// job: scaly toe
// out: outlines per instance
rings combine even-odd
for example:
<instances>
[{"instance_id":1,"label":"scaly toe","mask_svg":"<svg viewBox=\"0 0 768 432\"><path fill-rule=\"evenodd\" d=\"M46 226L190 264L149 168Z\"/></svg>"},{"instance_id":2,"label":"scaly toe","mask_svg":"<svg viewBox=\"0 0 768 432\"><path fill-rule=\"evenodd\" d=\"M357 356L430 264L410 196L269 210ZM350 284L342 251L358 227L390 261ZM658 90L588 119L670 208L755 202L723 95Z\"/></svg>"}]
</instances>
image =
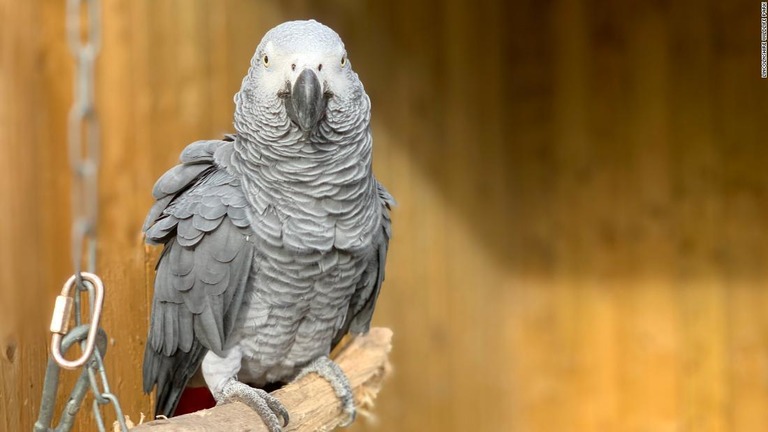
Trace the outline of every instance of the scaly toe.
<instances>
[{"instance_id":1,"label":"scaly toe","mask_svg":"<svg viewBox=\"0 0 768 432\"><path fill-rule=\"evenodd\" d=\"M351 386L346 376L339 366L326 356L323 356L316 359L306 366L298 375L296 380L312 372L316 373L330 383L341 403L343 412L347 415L347 418L341 427L349 426L355 420L356 412L352 390Z\"/></svg>"},{"instance_id":2,"label":"scaly toe","mask_svg":"<svg viewBox=\"0 0 768 432\"><path fill-rule=\"evenodd\" d=\"M287 426L290 420L289 414L287 410L280 401L280 400L263 390L261 390L263 398L271 410L278 416L282 419L282 425L283 427Z\"/></svg>"},{"instance_id":3,"label":"scaly toe","mask_svg":"<svg viewBox=\"0 0 768 432\"><path fill-rule=\"evenodd\" d=\"M270 432L282 432L282 427L288 424L289 418L288 413L279 400L263 390L254 388L233 379L226 384L222 390L221 394L217 395L216 400L221 404L238 400L246 404L258 413ZM282 417L282 426L280 420L278 416Z\"/></svg>"}]
</instances>

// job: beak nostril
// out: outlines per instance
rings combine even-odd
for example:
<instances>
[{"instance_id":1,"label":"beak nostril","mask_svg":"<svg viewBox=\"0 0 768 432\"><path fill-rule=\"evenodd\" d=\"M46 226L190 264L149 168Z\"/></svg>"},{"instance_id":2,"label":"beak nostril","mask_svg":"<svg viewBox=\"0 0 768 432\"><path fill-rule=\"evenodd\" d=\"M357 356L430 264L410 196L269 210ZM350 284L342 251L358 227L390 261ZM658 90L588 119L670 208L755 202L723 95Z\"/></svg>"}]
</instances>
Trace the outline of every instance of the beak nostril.
<instances>
[{"instance_id":1,"label":"beak nostril","mask_svg":"<svg viewBox=\"0 0 768 432\"><path fill-rule=\"evenodd\" d=\"M321 71L323 66L322 64L319 64L318 69L318 71Z\"/></svg>"},{"instance_id":2,"label":"beak nostril","mask_svg":"<svg viewBox=\"0 0 768 432\"><path fill-rule=\"evenodd\" d=\"M296 68L296 64L295 63L291 65L292 72L293 70L294 72Z\"/></svg>"}]
</instances>

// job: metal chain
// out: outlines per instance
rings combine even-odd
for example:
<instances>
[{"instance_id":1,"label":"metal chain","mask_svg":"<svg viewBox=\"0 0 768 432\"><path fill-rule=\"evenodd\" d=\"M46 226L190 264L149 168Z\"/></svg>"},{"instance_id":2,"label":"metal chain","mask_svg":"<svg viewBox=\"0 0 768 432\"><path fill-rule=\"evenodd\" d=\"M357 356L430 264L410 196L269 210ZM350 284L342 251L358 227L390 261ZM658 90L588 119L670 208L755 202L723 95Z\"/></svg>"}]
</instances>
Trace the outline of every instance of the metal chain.
<instances>
[{"instance_id":1,"label":"metal chain","mask_svg":"<svg viewBox=\"0 0 768 432\"><path fill-rule=\"evenodd\" d=\"M86 0L88 15L88 32L86 41L81 40L81 9L83 0L67 0L67 27L69 48L76 62L76 72L74 76L74 101L69 113L68 124L69 134L68 138L69 158L73 181L72 188L72 257L76 276L80 273L82 264L85 257L88 271L93 271L95 267L96 243L96 224L98 217L98 172L100 159L99 146L99 123L95 108L94 63L100 47L100 8L98 0ZM87 250L86 257L83 253L84 244ZM78 285L82 284L78 277Z\"/></svg>"},{"instance_id":2,"label":"metal chain","mask_svg":"<svg viewBox=\"0 0 768 432\"><path fill-rule=\"evenodd\" d=\"M104 294L104 288L100 278L95 274L98 209L98 176L100 156L99 123L95 107L94 65L101 45L101 14L99 0L67 0L66 21L69 47L75 61L74 88L74 101L68 116L68 135L69 159L72 176L72 254L74 274L64 285L61 294L57 297L50 329L52 333L51 356L46 373L39 418L35 425L36 432L51 431L63 432L70 430L89 387L94 396L93 412L99 431L106 431L100 405L112 404L121 430L127 432L128 428L118 399L110 390L102 358L106 352L106 334L99 326ZM73 389L56 428L51 428L60 368L75 369L85 366ZM81 343L82 355L74 361L65 359L66 351L75 343ZM88 292L89 324L83 324L81 297ZM83 11L87 17L87 33L81 37ZM76 327L68 332L73 307Z\"/></svg>"}]
</instances>

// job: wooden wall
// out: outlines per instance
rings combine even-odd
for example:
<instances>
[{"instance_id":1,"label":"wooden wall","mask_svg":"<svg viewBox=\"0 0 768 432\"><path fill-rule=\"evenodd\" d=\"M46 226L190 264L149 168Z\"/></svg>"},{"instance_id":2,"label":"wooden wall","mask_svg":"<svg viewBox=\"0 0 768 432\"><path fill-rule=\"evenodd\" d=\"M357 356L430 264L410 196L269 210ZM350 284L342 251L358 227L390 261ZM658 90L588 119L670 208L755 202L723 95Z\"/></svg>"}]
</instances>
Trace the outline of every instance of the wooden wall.
<instances>
[{"instance_id":1,"label":"wooden wall","mask_svg":"<svg viewBox=\"0 0 768 432\"><path fill-rule=\"evenodd\" d=\"M315 17L339 31L374 103L375 171L398 200L388 277L374 322L395 329L394 376L379 398L377 426L360 421L350 430L425 431L495 430L524 431L763 431L768 423L768 154L768 81L759 79L759 3L750 1L683 0L674 2L572 0L496 2L327 1L320 5L307 1L103 0L104 43L98 66L98 107L103 123L99 271L108 285L104 324L112 339L106 361L112 384L131 418L150 411L150 399L140 392L140 366L147 323L153 253L142 246L140 228L155 178L173 164L186 143L231 131L232 100L257 42L267 29L288 18ZM0 1L0 290L0 431L30 430L38 409L52 300L69 273L69 176L66 163L66 114L71 100L72 64L64 39L63 0ZM93 422L84 410L77 430L92 430Z\"/></svg>"}]
</instances>

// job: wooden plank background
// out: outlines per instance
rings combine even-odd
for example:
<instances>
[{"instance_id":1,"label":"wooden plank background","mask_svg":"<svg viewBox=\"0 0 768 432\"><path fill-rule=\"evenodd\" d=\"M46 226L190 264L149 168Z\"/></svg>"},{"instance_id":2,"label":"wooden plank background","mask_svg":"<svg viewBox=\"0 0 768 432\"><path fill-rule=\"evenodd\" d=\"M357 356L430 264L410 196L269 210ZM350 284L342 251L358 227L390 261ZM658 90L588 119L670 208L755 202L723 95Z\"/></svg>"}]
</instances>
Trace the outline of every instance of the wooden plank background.
<instances>
[{"instance_id":1,"label":"wooden plank background","mask_svg":"<svg viewBox=\"0 0 768 432\"><path fill-rule=\"evenodd\" d=\"M139 231L156 177L174 163L185 144L231 131L232 101L256 44L267 29L286 19L315 17L339 31L374 103L375 170L399 201L387 280L374 323L395 329L394 376L379 397L376 425L361 420L350 430L433 431L488 430L531 431L763 431L768 423L768 81L759 79L759 2L751 1L682 0L677 2L572 0L496 2L327 1L320 5L307 1L103 0L104 43L97 70L97 99L103 126L99 271L108 287L103 323L112 339L106 361L113 386L131 418L150 411L150 399L140 392L140 365L146 331L153 251L144 249ZM30 430L38 409L48 338L46 328L55 294L71 271L69 252L69 177L66 160L66 114L72 98L72 64L65 42L63 0L0 1L0 349L0 431ZM84 409L77 430L92 430L94 424Z\"/></svg>"}]
</instances>

